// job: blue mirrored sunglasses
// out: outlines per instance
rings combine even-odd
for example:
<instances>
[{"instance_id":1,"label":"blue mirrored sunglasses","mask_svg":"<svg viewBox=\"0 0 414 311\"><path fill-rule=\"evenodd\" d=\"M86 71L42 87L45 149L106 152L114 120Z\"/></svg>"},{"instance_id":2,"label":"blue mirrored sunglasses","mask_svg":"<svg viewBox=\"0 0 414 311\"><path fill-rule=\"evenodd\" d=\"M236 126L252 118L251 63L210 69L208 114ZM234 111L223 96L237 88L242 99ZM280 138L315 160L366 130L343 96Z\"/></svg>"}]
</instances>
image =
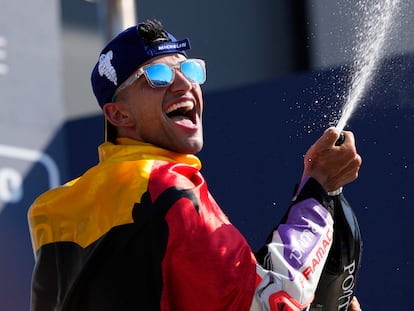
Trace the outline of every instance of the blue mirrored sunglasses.
<instances>
[{"instance_id":1,"label":"blue mirrored sunglasses","mask_svg":"<svg viewBox=\"0 0 414 311\"><path fill-rule=\"evenodd\" d=\"M191 83L203 84L206 80L206 72L204 60L198 59L187 59L174 66L171 66L164 63L157 63L149 64L139 68L136 72L123 83L120 86L115 92L114 99L121 90L129 86L143 75L145 76L150 86L155 88L162 87L167 87L173 83L175 76L175 70L178 69Z\"/></svg>"}]
</instances>

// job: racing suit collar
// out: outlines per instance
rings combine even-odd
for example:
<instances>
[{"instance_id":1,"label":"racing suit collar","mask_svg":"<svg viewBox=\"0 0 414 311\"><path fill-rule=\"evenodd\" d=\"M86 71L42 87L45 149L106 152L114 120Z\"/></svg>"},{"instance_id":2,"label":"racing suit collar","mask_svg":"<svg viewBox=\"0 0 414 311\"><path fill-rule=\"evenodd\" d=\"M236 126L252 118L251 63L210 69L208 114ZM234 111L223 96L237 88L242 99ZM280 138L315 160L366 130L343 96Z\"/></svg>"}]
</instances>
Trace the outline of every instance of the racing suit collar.
<instances>
[{"instance_id":1,"label":"racing suit collar","mask_svg":"<svg viewBox=\"0 0 414 311\"><path fill-rule=\"evenodd\" d=\"M98 147L99 159L100 162L110 161L114 160L119 161L120 159L125 160L130 160L142 158L148 158L148 156L155 155L159 158L165 158L166 160L183 163L194 167L200 170L202 165L198 157L191 154L184 154L178 153L161 148L151 144L142 142L128 138L117 138L116 143L106 142L102 144Z\"/></svg>"}]
</instances>

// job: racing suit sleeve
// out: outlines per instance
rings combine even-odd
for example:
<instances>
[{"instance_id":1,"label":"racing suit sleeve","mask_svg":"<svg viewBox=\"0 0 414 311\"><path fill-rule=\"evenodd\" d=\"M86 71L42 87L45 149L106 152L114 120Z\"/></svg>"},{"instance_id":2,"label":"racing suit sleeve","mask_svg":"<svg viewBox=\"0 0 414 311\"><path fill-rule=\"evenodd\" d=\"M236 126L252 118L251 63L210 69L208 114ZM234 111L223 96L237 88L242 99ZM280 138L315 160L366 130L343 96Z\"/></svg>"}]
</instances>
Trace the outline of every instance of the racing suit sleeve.
<instances>
[{"instance_id":1,"label":"racing suit sleeve","mask_svg":"<svg viewBox=\"0 0 414 311\"><path fill-rule=\"evenodd\" d=\"M257 262L256 271L256 289L250 311L297 311L305 308L312 302L318 282L332 244L333 228L333 221L332 217L333 209L332 201L320 184L311 177L303 180L298 189L286 214L279 225L274 230L264 247L256 253Z\"/></svg>"}]
</instances>

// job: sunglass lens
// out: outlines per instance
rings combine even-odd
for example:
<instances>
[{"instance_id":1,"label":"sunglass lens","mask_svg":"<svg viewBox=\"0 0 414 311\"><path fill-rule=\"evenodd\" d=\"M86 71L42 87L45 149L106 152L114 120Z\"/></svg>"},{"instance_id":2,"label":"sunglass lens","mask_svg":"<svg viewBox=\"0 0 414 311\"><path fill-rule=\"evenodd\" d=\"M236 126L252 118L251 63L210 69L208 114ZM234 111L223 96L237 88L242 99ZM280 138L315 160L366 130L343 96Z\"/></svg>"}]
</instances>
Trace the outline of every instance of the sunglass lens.
<instances>
[{"instance_id":1,"label":"sunglass lens","mask_svg":"<svg viewBox=\"0 0 414 311\"><path fill-rule=\"evenodd\" d=\"M149 66L145 69L146 75L149 81L153 86L157 87L161 87L170 85L172 83L173 75L174 74L172 69L168 66L160 63L161 64L154 64L150 66Z\"/></svg>"},{"instance_id":2,"label":"sunglass lens","mask_svg":"<svg viewBox=\"0 0 414 311\"><path fill-rule=\"evenodd\" d=\"M204 66L200 63L196 61L186 61L181 64L181 70L184 75L192 82L200 84L204 83L206 78L205 75L205 71Z\"/></svg>"}]
</instances>

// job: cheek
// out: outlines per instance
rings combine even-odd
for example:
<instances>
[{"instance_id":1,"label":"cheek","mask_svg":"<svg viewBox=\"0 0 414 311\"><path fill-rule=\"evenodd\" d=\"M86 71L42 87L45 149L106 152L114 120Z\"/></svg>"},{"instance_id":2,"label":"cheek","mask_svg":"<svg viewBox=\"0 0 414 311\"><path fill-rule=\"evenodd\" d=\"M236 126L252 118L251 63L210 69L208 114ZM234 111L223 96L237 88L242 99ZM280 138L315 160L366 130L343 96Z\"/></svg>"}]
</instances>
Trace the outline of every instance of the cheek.
<instances>
[{"instance_id":1,"label":"cheek","mask_svg":"<svg viewBox=\"0 0 414 311\"><path fill-rule=\"evenodd\" d=\"M158 112L158 113L162 111L162 105L164 94L160 89L155 89L149 86L146 82L140 84L135 90L134 95L131 99L131 104L134 105L135 114L140 117L145 116L149 117L154 114Z\"/></svg>"},{"instance_id":2,"label":"cheek","mask_svg":"<svg viewBox=\"0 0 414 311\"><path fill-rule=\"evenodd\" d=\"M200 114L203 110L203 97L201 87L198 85L195 90L195 94L194 95L196 98L200 105Z\"/></svg>"},{"instance_id":3,"label":"cheek","mask_svg":"<svg viewBox=\"0 0 414 311\"><path fill-rule=\"evenodd\" d=\"M164 118L164 113L162 109L162 99L158 97L152 96L142 97L142 100L137 100L135 104L136 105L134 111L134 117L138 126L143 125L153 128Z\"/></svg>"}]
</instances>

